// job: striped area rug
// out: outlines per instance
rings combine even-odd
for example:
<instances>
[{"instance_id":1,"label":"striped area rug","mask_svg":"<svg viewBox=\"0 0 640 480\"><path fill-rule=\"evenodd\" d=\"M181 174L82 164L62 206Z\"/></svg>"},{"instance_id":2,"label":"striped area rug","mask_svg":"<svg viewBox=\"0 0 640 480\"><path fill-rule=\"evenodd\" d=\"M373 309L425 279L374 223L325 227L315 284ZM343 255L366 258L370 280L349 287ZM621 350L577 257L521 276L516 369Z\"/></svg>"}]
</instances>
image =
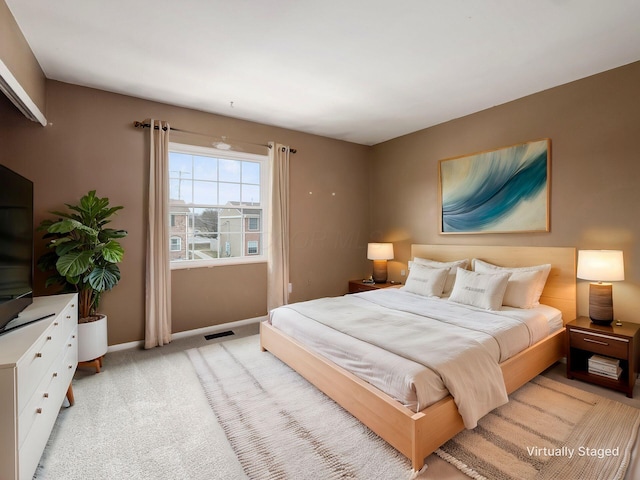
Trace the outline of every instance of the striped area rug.
<instances>
[{"instance_id":1,"label":"striped area rug","mask_svg":"<svg viewBox=\"0 0 640 480\"><path fill-rule=\"evenodd\" d=\"M411 478L412 473L411 464L408 460L343 409L270 353L260 351L258 336L252 336L186 351L195 368L209 402L249 478L263 480L285 480L380 479L399 480Z\"/></svg>"},{"instance_id":2,"label":"striped area rug","mask_svg":"<svg viewBox=\"0 0 640 480\"><path fill-rule=\"evenodd\" d=\"M441 447L436 454L472 478L493 480L562 479L604 479L609 480L622 479L628 466L632 447L635 441L640 423L640 410L554 381L542 376L538 377L510 395L509 403L495 410L483 418L474 430L465 430Z\"/></svg>"}]
</instances>

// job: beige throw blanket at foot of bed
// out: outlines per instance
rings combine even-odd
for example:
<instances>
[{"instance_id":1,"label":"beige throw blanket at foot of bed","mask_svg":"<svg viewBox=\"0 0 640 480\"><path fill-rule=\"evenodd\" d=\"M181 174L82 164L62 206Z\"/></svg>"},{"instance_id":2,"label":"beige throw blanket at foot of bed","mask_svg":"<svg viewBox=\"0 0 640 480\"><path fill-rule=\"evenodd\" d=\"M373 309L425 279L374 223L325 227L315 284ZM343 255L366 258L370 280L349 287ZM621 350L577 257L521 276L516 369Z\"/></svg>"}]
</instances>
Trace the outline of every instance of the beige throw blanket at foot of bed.
<instances>
[{"instance_id":1,"label":"beige throw blanket at foot of bed","mask_svg":"<svg viewBox=\"0 0 640 480\"><path fill-rule=\"evenodd\" d=\"M359 301L354 297L325 298L288 305L279 308L289 308L305 316L346 334L423 365L437 373L454 399L466 428L475 428L478 420L495 408L506 403L508 399L501 370L497 362L481 344L474 340L455 334L456 327L425 317Z\"/></svg>"}]
</instances>

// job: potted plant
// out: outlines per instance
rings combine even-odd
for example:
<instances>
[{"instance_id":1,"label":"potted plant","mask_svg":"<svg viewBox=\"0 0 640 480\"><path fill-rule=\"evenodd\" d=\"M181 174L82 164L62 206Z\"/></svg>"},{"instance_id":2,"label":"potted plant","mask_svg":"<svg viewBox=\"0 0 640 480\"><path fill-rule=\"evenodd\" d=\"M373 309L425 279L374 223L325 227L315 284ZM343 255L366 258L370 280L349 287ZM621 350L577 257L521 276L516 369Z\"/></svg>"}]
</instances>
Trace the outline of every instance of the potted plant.
<instances>
[{"instance_id":1,"label":"potted plant","mask_svg":"<svg viewBox=\"0 0 640 480\"><path fill-rule=\"evenodd\" d=\"M44 286L58 285L63 292L77 292L79 305L78 346L78 362L96 362L96 370L99 371L102 356L107 352L107 340L106 315L97 313L100 303L102 293L111 289L120 281L120 271L117 264L122 260L124 251L117 239L125 237L128 232L104 227L111 222L110 218L123 206L109 206L109 199L96 196L96 191L92 190L82 197L77 205L66 204L70 212L51 211L60 218L56 220L43 220L38 229L46 232L42 237L48 241L47 246L49 250L38 259L38 269L51 273Z\"/></svg>"}]
</instances>

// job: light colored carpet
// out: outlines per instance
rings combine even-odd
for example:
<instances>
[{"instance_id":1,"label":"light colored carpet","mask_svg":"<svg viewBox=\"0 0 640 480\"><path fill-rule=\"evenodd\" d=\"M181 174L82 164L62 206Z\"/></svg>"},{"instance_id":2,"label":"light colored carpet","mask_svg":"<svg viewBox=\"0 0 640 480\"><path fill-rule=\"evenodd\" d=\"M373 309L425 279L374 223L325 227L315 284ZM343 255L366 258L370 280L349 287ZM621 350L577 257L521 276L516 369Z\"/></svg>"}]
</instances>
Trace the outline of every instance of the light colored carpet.
<instances>
[{"instance_id":1,"label":"light colored carpet","mask_svg":"<svg viewBox=\"0 0 640 480\"><path fill-rule=\"evenodd\" d=\"M247 477L207 400L193 367L186 354L187 350L256 334L259 328L256 324L234 330L236 336L208 341L201 335L178 339L163 347L150 350L131 349L107 353L102 373L96 375L85 369L79 370L74 378L75 406L61 411L37 473L37 480L134 480L143 479L166 480L184 479L213 480L241 480ZM634 399L628 399L623 394L582 382L565 379L565 364L558 364L544 373L546 377L640 408L640 383L636 384ZM434 454L427 458L428 469L419 476L420 480L469 480L467 476ZM627 473L626 480L640 479L637 462ZM375 480L388 480L376 475Z\"/></svg>"},{"instance_id":2,"label":"light colored carpet","mask_svg":"<svg viewBox=\"0 0 640 480\"><path fill-rule=\"evenodd\" d=\"M493 411L481 419L475 429L462 432L442 446L437 454L474 478L515 480L538 479L566 479L570 478L619 480L623 478L629 464L631 452L640 424L640 410L564 384L539 376L509 396L509 403Z\"/></svg>"},{"instance_id":3,"label":"light colored carpet","mask_svg":"<svg viewBox=\"0 0 640 480\"><path fill-rule=\"evenodd\" d=\"M186 347L217 342L207 342L199 337L188 340L180 340L163 347L149 350L132 349L106 354L103 371L97 375L87 368L77 371L74 381L75 405L61 411L35 476L39 480L162 480L247 479L218 422L210 408L191 364L184 352Z\"/></svg>"}]
</instances>

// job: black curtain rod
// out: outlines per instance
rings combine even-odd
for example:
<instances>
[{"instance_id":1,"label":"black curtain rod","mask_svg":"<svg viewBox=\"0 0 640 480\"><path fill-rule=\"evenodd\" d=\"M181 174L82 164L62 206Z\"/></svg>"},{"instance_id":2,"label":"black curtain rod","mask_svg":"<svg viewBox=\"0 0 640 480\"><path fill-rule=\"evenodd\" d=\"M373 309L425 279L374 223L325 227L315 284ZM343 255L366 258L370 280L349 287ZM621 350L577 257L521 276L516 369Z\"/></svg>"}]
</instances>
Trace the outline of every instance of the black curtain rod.
<instances>
[{"instance_id":1,"label":"black curtain rod","mask_svg":"<svg viewBox=\"0 0 640 480\"><path fill-rule=\"evenodd\" d=\"M211 135L179 129L178 128L170 127L170 130L183 133L203 136L212 137ZM150 128L151 124L138 121L134 121L134 127L139 128ZM241 141L242 143L246 143L271 149L271 145L265 144L256 144L254 143ZM293 148L289 148L290 153L294 154L298 151ZM161 127L154 125L153 129L157 130ZM218 137L221 138L225 141L225 137ZM166 127L161 128L166 131ZM286 150L283 146L282 151Z\"/></svg>"}]
</instances>

